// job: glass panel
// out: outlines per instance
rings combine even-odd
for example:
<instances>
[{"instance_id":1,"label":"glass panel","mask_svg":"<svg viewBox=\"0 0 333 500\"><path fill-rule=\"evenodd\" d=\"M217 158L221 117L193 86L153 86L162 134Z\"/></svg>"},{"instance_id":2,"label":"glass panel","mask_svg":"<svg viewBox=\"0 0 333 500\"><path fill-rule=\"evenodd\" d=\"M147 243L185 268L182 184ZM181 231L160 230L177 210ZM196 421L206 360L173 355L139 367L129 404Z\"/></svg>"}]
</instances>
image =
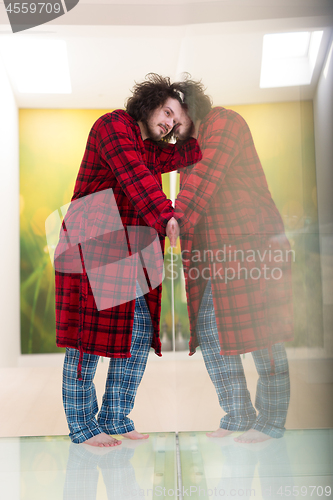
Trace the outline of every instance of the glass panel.
<instances>
[{"instance_id":1,"label":"glass panel","mask_svg":"<svg viewBox=\"0 0 333 500\"><path fill-rule=\"evenodd\" d=\"M150 439L139 442L124 440L120 447L106 449L72 444L67 437L0 438L0 497L15 500L27 499L42 500L46 498L52 500L89 500L142 498L156 498L168 491L168 498L176 498L177 481L176 464L176 441L174 433L150 433Z\"/></svg>"},{"instance_id":2,"label":"glass panel","mask_svg":"<svg viewBox=\"0 0 333 500\"><path fill-rule=\"evenodd\" d=\"M183 493L187 492L192 498L200 498L209 496L215 498L233 497L240 498L278 499L288 496L299 496L307 499L331 496L333 484L332 468L333 434L332 430L308 430L304 431L287 431L283 438L250 445L243 445L235 442L231 436L223 439L208 439L204 433L179 433L179 440Z\"/></svg>"}]
</instances>

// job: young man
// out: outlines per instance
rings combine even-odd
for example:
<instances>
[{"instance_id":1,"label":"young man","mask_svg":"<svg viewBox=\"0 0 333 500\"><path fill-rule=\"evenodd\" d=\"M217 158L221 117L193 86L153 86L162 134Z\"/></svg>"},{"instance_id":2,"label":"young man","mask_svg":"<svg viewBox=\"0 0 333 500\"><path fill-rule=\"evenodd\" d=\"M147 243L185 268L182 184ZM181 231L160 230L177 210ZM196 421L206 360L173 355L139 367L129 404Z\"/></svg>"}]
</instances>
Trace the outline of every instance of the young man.
<instances>
[{"instance_id":1,"label":"young man","mask_svg":"<svg viewBox=\"0 0 333 500\"><path fill-rule=\"evenodd\" d=\"M178 84L191 119L179 127L178 132L184 133L186 127L191 128L196 121L198 127L198 141L202 151L202 160L193 167L181 171L181 188L175 204L175 217L179 223L191 330L190 355L200 345L208 372L215 386L221 407L227 413L221 420L219 429L208 436L222 437L236 431L246 431L235 441L244 442L256 442L283 435L290 394L288 364L283 342L291 340L293 335L293 322L289 242L285 236L283 222L271 196L248 126L242 117L233 111L220 107L212 108L210 99L200 83L189 80ZM239 354L251 351L259 376L255 405L258 411L257 415L250 398Z\"/></svg>"},{"instance_id":2,"label":"young man","mask_svg":"<svg viewBox=\"0 0 333 500\"><path fill-rule=\"evenodd\" d=\"M151 73L146 81L134 87L133 96L127 100L126 111L118 110L100 117L90 131L83 159L77 177L71 204L66 215L55 256L56 270L56 314L57 346L66 347L63 375L63 401L72 442L99 446L113 446L121 444L109 434L120 434L131 439L142 439L149 436L136 432L133 421L126 417L133 407L135 395L145 368L151 345L160 356L159 324L161 301L161 284L155 288L149 285L149 292L144 297L139 287L135 299L125 299L112 308L97 307L88 272L87 260L101 260L104 233L107 229L118 245L120 260L124 249L130 249L133 226L153 228L158 234L163 247L166 224L172 225L174 209L161 188L161 174L198 161L201 157L197 141L189 136L178 134L185 141L181 144L158 144L161 140L172 136L174 125L179 125L185 116L180 95L168 79ZM97 418L98 407L93 380L100 355L111 357L103 402ZM124 296L135 297L135 287L139 280L136 267L133 276L118 275ZM103 201L103 193L111 192L116 205L112 207ZM97 192L99 197L97 205L90 201ZM60 268L64 261L68 269ZM175 233L170 244L175 244ZM149 153L145 152L144 140ZM92 238L95 246L89 245ZM116 253L110 259L115 261Z\"/></svg>"}]
</instances>

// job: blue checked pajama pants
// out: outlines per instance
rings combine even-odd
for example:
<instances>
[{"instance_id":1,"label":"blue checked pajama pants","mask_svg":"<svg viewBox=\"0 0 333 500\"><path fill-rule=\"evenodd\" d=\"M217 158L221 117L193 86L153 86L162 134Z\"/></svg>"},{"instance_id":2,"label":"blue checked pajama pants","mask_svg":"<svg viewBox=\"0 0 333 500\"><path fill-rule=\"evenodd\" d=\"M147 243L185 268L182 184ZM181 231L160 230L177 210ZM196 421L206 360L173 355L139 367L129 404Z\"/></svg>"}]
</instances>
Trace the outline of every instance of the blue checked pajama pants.
<instances>
[{"instance_id":1,"label":"blue checked pajama pants","mask_svg":"<svg viewBox=\"0 0 333 500\"><path fill-rule=\"evenodd\" d=\"M69 436L74 443L80 443L102 432L109 434L122 434L134 430L134 422L127 416L133 408L136 393L145 369L152 340L153 330L150 314L144 296L136 298L131 348L131 358L120 359L110 358L105 390L100 411L98 413L98 406L95 388L93 381L100 356L84 353L82 365L82 380L77 380L77 368L79 357L79 351L71 348L66 349L63 372L63 384L62 391L64 408L70 432Z\"/></svg>"},{"instance_id":2,"label":"blue checked pajama pants","mask_svg":"<svg viewBox=\"0 0 333 500\"><path fill-rule=\"evenodd\" d=\"M220 354L220 346L212 295L211 282L209 281L206 287L199 312L196 330L207 371L215 387L221 408L227 413L220 421L221 428L233 431L245 431L251 428L255 429L275 438L279 438L283 436L290 396L290 386L288 362L284 345L279 343L272 346L272 351L275 364L275 374L270 376L271 366L268 348L251 352L259 375L254 409L247 386L242 362L239 355L225 356Z\"/></svg>"}]
</instances>

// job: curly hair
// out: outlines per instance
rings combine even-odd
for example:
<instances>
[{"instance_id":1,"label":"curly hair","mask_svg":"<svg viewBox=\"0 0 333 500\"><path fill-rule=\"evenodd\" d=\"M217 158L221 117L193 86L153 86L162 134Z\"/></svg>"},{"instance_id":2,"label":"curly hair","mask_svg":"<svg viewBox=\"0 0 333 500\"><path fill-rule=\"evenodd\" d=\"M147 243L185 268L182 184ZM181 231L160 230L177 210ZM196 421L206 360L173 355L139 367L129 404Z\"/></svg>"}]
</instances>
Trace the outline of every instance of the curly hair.
<instances>
[{"instance_id":1,"label":"curly hair","mask_svg":"<svg viewBox=\"0 0 333 500\"><path fill-rule=\"evenodd\" d=\"M176 99L183 106L183 102L181 96L174 84L171 84L169 77L163 77L155 73L150 73L145 76L146 80L141 83L136 83L132 90L133 94L130 98L127 99L125 109L128 114L137 121L141 121L146 123L151 113L165 103L168 98ZM173 134L169 133L164 139L166 139Z\"/></svg>"},{"instance_id":2,"label":"curly hair","mask_svg":"<svg viewBox=\"0 0 333 500\"><path fill-rule=\"evenodd\" d=\"M190 117L195 124L195 120L201 120L209 113L212 108L212 101L210 97L205 92L205 88L201 81L197 81L191 80L191 75L185 72L184 77L184 81L173 83L174 87L183 95L183 107L185 107Z\"/></svg>"}]
</instances>

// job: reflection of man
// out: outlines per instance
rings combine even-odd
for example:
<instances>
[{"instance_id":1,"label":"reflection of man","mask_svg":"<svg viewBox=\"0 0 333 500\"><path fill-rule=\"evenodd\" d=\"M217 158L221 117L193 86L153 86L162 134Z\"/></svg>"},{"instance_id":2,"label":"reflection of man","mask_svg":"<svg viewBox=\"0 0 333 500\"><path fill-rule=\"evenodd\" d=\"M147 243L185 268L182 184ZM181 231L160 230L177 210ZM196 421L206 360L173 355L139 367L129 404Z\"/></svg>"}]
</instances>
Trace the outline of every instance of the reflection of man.
<instances>
[{"instance_id":1,"label":"reflection of man","mask_svg":"<svg viewBox=\"0 0 333 500\"><path fill-rule=\"evenodd\" d=\"M96 500L99 482L101 473L104 481L107 497L110 500L126 498L130 498L131 493L139 493L140 489L135 476L135 471L131 462L136 449L132 447L142 446L144 442L132 442L128 441L116 451L109 448L99 449L84 446L80 447L70 444L64 489L63 500L81 500L83 499Z\"/></svg>"},{"instance_id":2,"label":"reflection of man","mask_svg":"<svg viewBox=\"0 0 333 500\"><path fill-rule=\"evenodd\" d=\"M292 321L290 259L290 248L284 232L283 222L270 194L264 173L255 149L250 131L244 119L236 113L221 107L211 108L211 103L201 84L188 80L178 85L192 121L199 126L198 140L204 158L193 167L181 171L181 190L176 200L175 215L180 228L191 330L190 351L194 353L196 346L200 345L208 372L215 386L221 406L227 414L221 419L219 430L208 435L222 437L234 431L247 431L235 440L243 442L256 442L283 435L290 394L288 366L285 349L282 342L292 339ZM258 416L251 402L239 353L251 352L259 375L255 405L258 411ZM178 130L184 133L185 123Z\"/></svg>"},{"instance_id":3,"label":"reflection of man","mask_svg":"<svg viewBox=\"0 0 333 500\"><path fill-rule=\"evenodd\" d=\"M148 437L137 432L132 421L127 416L133 408L135 395L145 369L150 346L160 355L159 324L161 301L161 285L143 296L141 290L137 290L137 298L105 310L98 310L87 277L87 273L62 273L58 271L56 275L56 312L57 346L66 347L63 376L63 399L71 440L75 443L86 443L95 446L113 446L121 443L109 434L121 434L131 439L140 439ZM201 156L196 140L191 137L181 145L160 145L155 141L172 136L174 124L180 124L184 114L181 104L181 97L167 78L151 75L148 80L135 86L133 95L127 102L126 111L117 110L98 119L91 129L83 158L76 181L72 201L100 191L112 189L125 231L128 226L149 226L157 231L163 244L166 225L173 218L173 206L161 190L161 174L198 161ZM100 355L111 357L102 406L96 419L98 408L93 380ZM171 238L171 244L175 243L175 233ZM144 139L149 153L145 153ZM96 227L100 224L96 217ZM84 261L81 254L83 270Z\"/></svg>"},{"instance_id":4,"label":"reflection of man","mask_svg":"<svg viewBox=\"0 0 333 500\"><path fill-rule=\"evenodd\" d=\"M198 491L214 491L213 498L218 499L234 497L234 498L251 499L259 497L264 500L271 499L277 499L286 486L292 490L296 481L304 478L297 478L291 464L289 453L293 452L293 463L295 464L302 460L297 454L297 450L304 450L304 446L298 447L297 438L290 433L288 441L287 435L282 439L271 439L262 443L258 443L251 446L243 446L235 443L231 436L218 440L203 441L200 433L191 434L183 432L180 438L180 447L183 453L187 452L187 473L183 480L183 486L186 490L191 484L195 484ZM203 476L198 475L198 466L205 467Z\"/></svg>"}]
</instances>

